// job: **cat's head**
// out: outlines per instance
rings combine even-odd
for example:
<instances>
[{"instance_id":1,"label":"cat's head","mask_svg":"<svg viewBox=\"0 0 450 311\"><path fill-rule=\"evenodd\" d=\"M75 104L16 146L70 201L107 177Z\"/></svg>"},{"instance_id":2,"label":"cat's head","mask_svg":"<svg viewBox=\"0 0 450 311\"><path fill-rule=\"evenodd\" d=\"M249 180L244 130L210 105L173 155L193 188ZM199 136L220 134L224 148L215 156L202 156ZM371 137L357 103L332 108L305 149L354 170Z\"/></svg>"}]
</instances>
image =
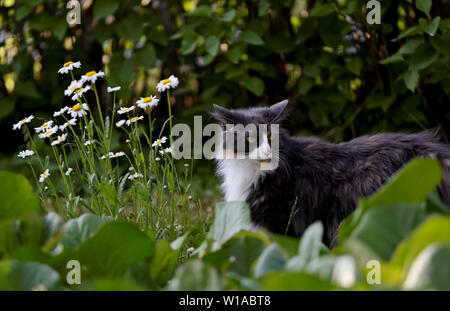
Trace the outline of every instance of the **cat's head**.
<instances>
[{"instance_id":1,"label":"cat's head","mask_svg":"<svg viewBox=\"0 0 450 311\"><path fill-rule=\"evenodd\" d=\"M261 162L270 162L278 153L280 138L280 131L279 124L287 117L291 110L288 99L268 107L260 107L245 109L228 109L214 104L214 109L211 115L220 123L222 130L222 138L223 150L226 158L230 158L232 154L238 159L248 159Z\"/></svg>"}]
</instances>

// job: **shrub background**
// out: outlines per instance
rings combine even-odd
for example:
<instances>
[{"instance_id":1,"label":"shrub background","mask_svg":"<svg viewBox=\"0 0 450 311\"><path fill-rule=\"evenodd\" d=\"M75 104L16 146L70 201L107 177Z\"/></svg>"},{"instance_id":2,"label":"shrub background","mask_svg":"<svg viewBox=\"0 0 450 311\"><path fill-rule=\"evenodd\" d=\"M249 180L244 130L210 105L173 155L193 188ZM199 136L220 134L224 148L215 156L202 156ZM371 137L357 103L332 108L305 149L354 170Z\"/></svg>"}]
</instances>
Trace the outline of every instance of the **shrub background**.
<instances>
[{"instance_id":1,"label":"shrub background","mask_svg":"<svg viewBox=\"0 0 450 311\"><path fill-rule=\"evenodd\" d=\"M449 104L450 2L445 0L381 1L381 25L370 25L366 23L367 1L346 0L334 1L230 1L106 0L84 1L81 5L81 25L69 26L66 20L67 1L33 0L3 0L0 10L1 29L0 34L0 127L3 134L0 167L17 166L15 154L22 141L20 133L11 133L12 122L37 111L53 112L57 108L71 103L63 94L70 77L55 75L60 66L68 60L81 61L84 69L105 70L107 78L100 86L104 106L111 106L112 100L106 92L106 84L123 86L119 95L123 104L132 103L141 96L155 93L154 86L161 77L172 73L180 77L181 85L174 94L178 99L174 108L175 122L191 123L193 114L205 114L213 103L235 108L270 104L289 97L298 108L293 116L292 128L296 134L319 135L327 139L338 141L369 133L384 131L417 131L427 128L441 127L440 133L447 142L450 134L450 113ZM166 118L167 108L162 97L159 111L160 126Z\"/></svg>"}]
</instances>

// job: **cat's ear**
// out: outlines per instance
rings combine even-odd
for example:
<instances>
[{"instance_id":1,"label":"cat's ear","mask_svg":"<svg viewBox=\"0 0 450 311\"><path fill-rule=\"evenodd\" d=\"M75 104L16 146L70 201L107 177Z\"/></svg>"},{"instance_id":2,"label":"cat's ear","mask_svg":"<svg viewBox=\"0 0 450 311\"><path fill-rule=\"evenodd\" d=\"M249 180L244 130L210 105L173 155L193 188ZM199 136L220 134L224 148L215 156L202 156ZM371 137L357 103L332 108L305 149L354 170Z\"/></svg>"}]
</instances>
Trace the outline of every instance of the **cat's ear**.
<instances>
[{"instance_id":1,"label":"cat's ear","mask_svg":"<svg viewBox=\"0 0 450 311\"><path fill-rule=\"evenodd\" d=\"M230 123L233 121L234 117L234 115L232 111L221 106L214 104L213 105L214 110L210 113L211 116L221 123Z\"/></svg>"},{"instance_id":2,"label":"cat's ear","mask_svg":"<svg viewBox=\"0 0 450 311\"><path fill-rule=\"evenodd\" d=\"M273 122L280 122L286 118L290 113L292 109L288 99L286 99L269 107L269 111L272 123Z\"/></svg>"}]
</instances>

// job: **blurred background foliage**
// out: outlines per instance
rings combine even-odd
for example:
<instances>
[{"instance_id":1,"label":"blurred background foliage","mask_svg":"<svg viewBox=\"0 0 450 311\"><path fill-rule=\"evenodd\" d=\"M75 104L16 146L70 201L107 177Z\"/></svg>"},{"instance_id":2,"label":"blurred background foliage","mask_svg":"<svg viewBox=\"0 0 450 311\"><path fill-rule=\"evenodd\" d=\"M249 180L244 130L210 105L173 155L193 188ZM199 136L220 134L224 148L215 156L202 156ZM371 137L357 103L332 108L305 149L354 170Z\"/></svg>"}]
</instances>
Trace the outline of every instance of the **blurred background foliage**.
<instances>
[{"instance_id":1,"label":"blurred background foliage","mask_svg":"<svg viewBox=\"0 0 450 311\"><path fill-rule=\"evenodd\" d=\"M333 141L340 141L364 134L385 131L414 131L438 127L443 138L447 142L450 134L449 69L450 43L450 0L432 0L381 1L381 25L367 24L367 1L354 0L320 1L290 0L279 1L263 0L240 1L234 0L209 1L205 0L178 1L160 0L80 0L80 24L70 26L66 19L71 7L67 8L69 1L47 0L1 0L0 17L0 128L2 135L0 167L16 165L16 153L23 140L19 132L12 132L12 123L31 113L44 118L49 117L55 109L70 104L70 99L62 95L71 78L56 74L63 63L70 60L83 62L82 70L77 75L93 70L104 70L107 76L99 85L103 105L109 107L113 102L105 87L119 85L123 88L119 94L123 105L134 103L140 96L156 94L155 85L163 77L173 74L180 78L181 84L172 97L175 122L191 123L194 115L206 115L213 103L234 108L271 104L289 97L298 108L292 117L292 129L294 134L317 135ZM156 113L161 125L167 117L167 106L163 97Z\"/></svg>"}]
</instances>

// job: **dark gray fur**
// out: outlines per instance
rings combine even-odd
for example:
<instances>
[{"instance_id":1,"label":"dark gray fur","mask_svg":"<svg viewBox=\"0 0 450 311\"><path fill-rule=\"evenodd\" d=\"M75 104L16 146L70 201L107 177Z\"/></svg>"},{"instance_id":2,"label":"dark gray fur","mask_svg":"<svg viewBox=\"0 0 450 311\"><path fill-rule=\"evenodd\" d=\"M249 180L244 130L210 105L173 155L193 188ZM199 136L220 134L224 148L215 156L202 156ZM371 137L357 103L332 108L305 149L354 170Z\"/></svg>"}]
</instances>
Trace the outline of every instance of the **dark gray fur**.
<instances>
[{"instance_id":1,"label":"dark gray fur","mask_svg":"<svg viewBox=\"0 0 450 311\"><path fill-rule=\"evenodd\" d=\"M410 160L417 157L434 157L440 161L443 172L443 180L437 189L443 201L450 207L450 146L439 142L435 132L429 131L414 134L386 133L359 137L350 141L336 144L328 142L316 137L291 137L286 130L280 129L280 141L279 168L260 178L257 184L253 185L246 200L250 208L252 221L276 233L284 234L294 206L294 213L287 232L292 236L300 237L308 226L319 219L324 225L324 243L331 248L335 245L337 233L340 223L356 209L358 198L370 196L378 189L397 171ZM277 124L289 114L287 100L270 107L230 110L215 105L212 114L220 123L247 124Z\"/></svg>"}]
</instances>

